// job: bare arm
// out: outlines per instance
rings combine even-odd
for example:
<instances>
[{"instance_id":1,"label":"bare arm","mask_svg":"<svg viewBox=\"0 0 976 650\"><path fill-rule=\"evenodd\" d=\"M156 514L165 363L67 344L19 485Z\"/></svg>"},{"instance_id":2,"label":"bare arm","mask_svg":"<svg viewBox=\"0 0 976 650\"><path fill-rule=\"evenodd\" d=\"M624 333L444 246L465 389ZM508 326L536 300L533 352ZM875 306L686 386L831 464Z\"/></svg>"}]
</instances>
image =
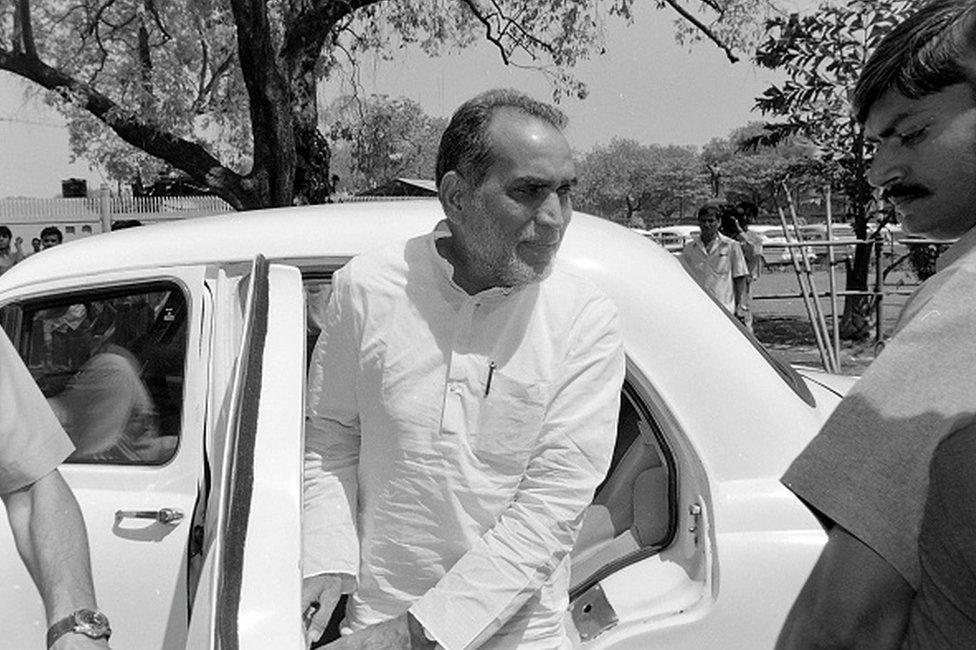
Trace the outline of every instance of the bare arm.
<instances>
[{"instance_id":1,"label":"bare arm","mask_svg":"<svg viewBox=\"0 0 976 650\"><path fill-rule=\"evenodd\" d=\"M890 564L869 547L839 526L834 526L819 559L792 607L777 641L776 649L833 648L898 648L904 633L914 590Z\"/></svg>"},{"instance_id":2,"label":"bare arm","mask_svg":"<svg viewBox=\"0 0 976 650\"><path fill-rule=\"evenodd\" d=\"M18 550L42 597L49 625L80 608L97 608L94 592L90 565L88 539L83 518L74 496L58 471L54 470L35 482L21 489L2 496Z\"/></svg>"},{"instance_id":3,"label":"bare arm","mask_svg":"<svg viewBox=\"0 0 976 650\"><path fill-rule=\"evenodd\" d=\"M742 307L749 308L748 289L749 276L745 275L733 278L733 285L735 306L736 312Z\"/></svg>"}]
</instances>

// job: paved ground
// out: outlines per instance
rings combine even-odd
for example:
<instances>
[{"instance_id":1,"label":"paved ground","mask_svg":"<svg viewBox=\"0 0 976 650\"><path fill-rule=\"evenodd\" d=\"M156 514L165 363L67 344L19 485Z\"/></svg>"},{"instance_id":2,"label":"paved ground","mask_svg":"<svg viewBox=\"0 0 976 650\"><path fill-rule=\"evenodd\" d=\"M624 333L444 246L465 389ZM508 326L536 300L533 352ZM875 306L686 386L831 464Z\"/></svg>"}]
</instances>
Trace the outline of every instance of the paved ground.
<instances>
[{"instance_id":1,"label":"paved ground","mask_svg":"<svg viewBox=\"0 0 976 650\"><path fill-rule=\"evenodd\" d=\"M753 306L756 335L765 345L792 363L816 366L822 366L821 359L803 300L800 296L797 278L790 266L764 273L753 287ZM889 336L909 292L917 285L911 273L895 271L887 275L885 288L886 294L882 302L883 337ZM873 336L866 341L855 343L841 341L841 371L846 374L860 374L875 357L876 342ZM812 273L816 291L827 294L829 287L829 273L821 267ZM821 304L828 330L832 330L831 300L823 297ZM836 288L843 291L845 280L843 267L838 266L835 275ZM792 293L793 297L772 299L762 297ZM837 311L842 314L844 301L840 295L837 301Z\"/></svg>"}]
</instances>

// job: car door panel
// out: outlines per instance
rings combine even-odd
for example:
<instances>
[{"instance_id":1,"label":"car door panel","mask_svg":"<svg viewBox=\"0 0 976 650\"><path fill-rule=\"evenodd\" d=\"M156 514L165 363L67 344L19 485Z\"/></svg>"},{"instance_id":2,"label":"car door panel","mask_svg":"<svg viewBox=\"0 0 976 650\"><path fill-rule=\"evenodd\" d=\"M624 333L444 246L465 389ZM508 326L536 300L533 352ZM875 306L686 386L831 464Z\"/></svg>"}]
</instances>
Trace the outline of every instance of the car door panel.
<instances>
[{"instance_id":1,"label":"car door panel","mask_svg":"<svg viewBox=\"0 0 976 650\"><path fill-rule=\"evenodd\" d=\"M224 424L210 451L214 480L208 500L204 563L191 617L187 648L299 648L303 642L300 611L301 597L300 555L302 443L303 430L305 317L300 273L293 267L270 265L259 257L250 276L242 346L221 420Z\"/></svg>"},{"instance_id":2,"label":"car door panel","mask_svg":"<svg viewBox=\"0 0 976 650\"><path fill-rule=\"evenodd\" d=\"M202 463L203 400L196 397L204 394L207 379L204 313L209 299L203 283L204 271L200 266L166 271L151 279L142 274L127 273L74 279L70 285L56 282L22 295L5 295L0 298L5 305L32 303L71 294L80 297L125 287L140 287L150 280L168 283L184 293L186 309L186 341L183 371L179 442L171 459L161 465L125 465L88 462L64 463L59 469L74 492L86 520L94 581L100 607L109 615L113 627L113 647L183 647L187 625L186 570L190 524ZM7 613L3 641L11 647L37 647L47 627L38 595L16 556L1 560L3 575L14 577L0 585L0 602ZM0 527L0 544L12 544L5 521ZM165 514L157 519L146 518L155 513Z\"/></svg>"}]
</instances>

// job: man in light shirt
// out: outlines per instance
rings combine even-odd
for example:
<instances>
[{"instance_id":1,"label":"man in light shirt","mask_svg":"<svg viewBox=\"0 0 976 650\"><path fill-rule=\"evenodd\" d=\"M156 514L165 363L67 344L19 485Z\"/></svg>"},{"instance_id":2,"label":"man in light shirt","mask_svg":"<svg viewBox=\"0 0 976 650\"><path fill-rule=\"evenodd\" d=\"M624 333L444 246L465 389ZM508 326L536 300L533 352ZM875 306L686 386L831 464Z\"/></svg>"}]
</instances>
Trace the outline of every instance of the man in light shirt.
<instances>
[{"instance_id":1,"label":"man in light shirt","mask_svg":"<svg viewBox=\"0 0 976 650\"><path fill-rule=\"evenodd\" d=\"M711 202L700 207L698 214L700 234L687 242L683 249L681 259L683 265L692 277L729 312L744 321L749 308L748 291L749 270L740 243L719 233L723 203Z\"/></svg>"},{"instance_id":2,"label":"man in light shirt","mask_svg":"<svg viewBox=\"0 0 976 650\"><path fill-rule=\"evenodd\" d=\"M322 330L310 366L305 463L304 596L310 642L320 635L341 592L350 594L338 647L569 648L564 616L568 603L569 557L585 509L610 466L624 365L615 305L590 282L561 267L554 259L572 215L570 193L576 181L572 153L562 133L566 118L557 110L514 91L496 90L478 96L458 108L441 141L435 174L445 218L432 233L358 257L336 274Z\"/></svg>"}]
</instances>

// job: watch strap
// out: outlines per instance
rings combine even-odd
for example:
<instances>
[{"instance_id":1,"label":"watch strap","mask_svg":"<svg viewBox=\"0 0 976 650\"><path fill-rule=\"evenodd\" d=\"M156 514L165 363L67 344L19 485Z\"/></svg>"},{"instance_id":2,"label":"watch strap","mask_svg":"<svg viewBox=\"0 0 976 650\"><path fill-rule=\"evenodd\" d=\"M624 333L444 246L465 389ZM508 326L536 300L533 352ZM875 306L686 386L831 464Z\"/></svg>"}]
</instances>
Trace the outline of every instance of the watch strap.
<instances>
[{"instance_id":1,"label":"watch strap","mask_svg":"<svg viewBox=\"0 0 976 650\"><path fill-rule=\"evenodd\" d=\"M112 633L106 616L97 610L82 608L57 621L48 628L46 639L46 645L49 649L64 635L70 633L79 633L94 639L108 639ZM95 624L85 622L86 619L95 620Z\"/></svg>"}]
</instances>

